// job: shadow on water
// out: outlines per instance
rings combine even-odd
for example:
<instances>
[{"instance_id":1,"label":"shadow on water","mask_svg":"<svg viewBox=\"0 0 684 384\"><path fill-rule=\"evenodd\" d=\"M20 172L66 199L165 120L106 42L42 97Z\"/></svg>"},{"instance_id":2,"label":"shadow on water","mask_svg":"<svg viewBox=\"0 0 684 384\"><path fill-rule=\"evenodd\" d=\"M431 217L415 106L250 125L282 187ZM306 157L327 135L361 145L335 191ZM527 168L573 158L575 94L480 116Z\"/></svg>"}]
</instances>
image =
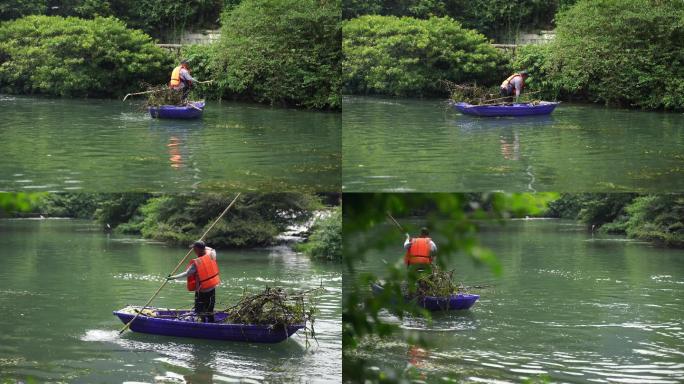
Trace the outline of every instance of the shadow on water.
<instances>
[{"instance_id":1,"label":"shadow on water","mask_svg":"<svg viewBox=\"0 0 684 384\"><path fill-rule=\"evenodd\" d=\"M465 133L472 133L511 128L535 128L552 126L555 122L553 115L539 116L507 117L477 117L461 115L454 119L449 121Z\"/></svg>"}]
</instances>

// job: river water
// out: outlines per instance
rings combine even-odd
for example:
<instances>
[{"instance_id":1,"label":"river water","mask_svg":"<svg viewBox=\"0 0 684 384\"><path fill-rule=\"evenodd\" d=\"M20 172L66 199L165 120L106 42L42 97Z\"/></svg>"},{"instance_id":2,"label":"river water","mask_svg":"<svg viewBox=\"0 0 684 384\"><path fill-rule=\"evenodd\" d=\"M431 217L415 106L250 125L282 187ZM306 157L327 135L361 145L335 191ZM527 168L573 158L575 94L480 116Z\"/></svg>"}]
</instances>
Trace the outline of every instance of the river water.
<instances>
[{"instance_id":1,"label":"river water","mask_svg":"<svg viewBox=\"0 0 684 384\"><path fill-rule=\"evenodd\" d=\"M642 191L647 192L684 190L684 114L632 111L562 103L552 115L520 118L481 118L465 116L448 107L443 100L389 99L347 96L343 100L343 187L345 192L410 191L433 192L505 190L510 191L554 191L575 192Z\"/></svg>"},{"instance_id":2,"label":"river water","mask_svg":"<svg viewBox=\"0 0 684 384\"><path fill-rule=\"evenodd\" d=\"M208 102L203 118L189 121L152 119L147 112L141 110L137 101L57 99L5 96L0 95L3 117L0 123L0 152L2 156L0 171L0 191L72 191L76 190L105 192L144 191L184 192L198 190L319 191L338 190L340 181L341 114L274 108L262 105L232 102Z\"/></svg>"},{"instance_id":3,"label":"river water","mask_svg":"<svg viewBox=\"0 0 684 384\"><path fill-rule=\"evenodd\" d=\"M460 382L504 383L543 378L551 382L680 383L684 381L684 250L665 249L616 236L588 234L584 227L573 222L554 220L507 221L504 226L486 225L481 234L482 243L495 251L503 265L502 277L493 277L486 267L478 267L462 257L452 258L449 269L455 269L455 280L468 285L493 285L478 292L482 298L468 311L436 314L431 324L420 318L398 319L388 312L382 312L386 321L400 324L401 330L387 340L367 342L360 352L376 366L401 371L407 370L431 383L446 376ZM389 250L371 253L359 271L383 272L383 259L390 262L404 255L398 243L396 252ZM422 348L407 341L414 332L428 341L428 346ZM345 277L345 286L352 282Z\"/></svg>"},{"instance_id":4,"label":"river water","mask_svg":"<svg viewBox=\"0 0 684 384\"><path fill-rule=\"evenodd\" d=\"M187 250L126 236L106 235L93 222L70 220L0 220L0 244L3 266L0 270L0 306L4 314L0 317L0 376L4 379L78 383L164 382L171 383L246 382L339 382L341 377L341 270L339 264L318 264L283 247L264 250L237 251L217 250L222 282L217 292L217 308L225 308L238 300L244 289L254 292L263 290L266 285L297 289L315 288L323 282L327 292L321 295L315 325L317 340L307 350L302 330L286 341L274 345L175 338L128 332L118 337L118 331L123 325L111 312L130 304L142 305L155 291ZM176 281L166 287L152 304L160 307L189 308L194 304L192 294L185 291L185 281Z\"/></svg>"}]
</instances>

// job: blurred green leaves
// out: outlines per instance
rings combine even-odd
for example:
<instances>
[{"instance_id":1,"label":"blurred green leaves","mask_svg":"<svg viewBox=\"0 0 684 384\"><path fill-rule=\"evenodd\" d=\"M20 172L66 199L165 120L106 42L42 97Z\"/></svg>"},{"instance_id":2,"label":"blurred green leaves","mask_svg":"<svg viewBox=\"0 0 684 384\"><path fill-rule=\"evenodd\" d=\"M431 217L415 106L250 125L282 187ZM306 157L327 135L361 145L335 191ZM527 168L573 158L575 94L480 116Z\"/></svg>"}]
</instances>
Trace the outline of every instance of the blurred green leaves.
<instances>
[{"instance_id":1,"label":"blurred green leaves","mask_svg":"<svg viewBox=\"0 0 684 384\"><path fill-rule=\"evenodd\" d=\"M43 193L14 193L0 192L0 211L3 211L7 214L12 214L32 211L39 203L42 198L47 194Z\"/></svg>"}]
</instances>

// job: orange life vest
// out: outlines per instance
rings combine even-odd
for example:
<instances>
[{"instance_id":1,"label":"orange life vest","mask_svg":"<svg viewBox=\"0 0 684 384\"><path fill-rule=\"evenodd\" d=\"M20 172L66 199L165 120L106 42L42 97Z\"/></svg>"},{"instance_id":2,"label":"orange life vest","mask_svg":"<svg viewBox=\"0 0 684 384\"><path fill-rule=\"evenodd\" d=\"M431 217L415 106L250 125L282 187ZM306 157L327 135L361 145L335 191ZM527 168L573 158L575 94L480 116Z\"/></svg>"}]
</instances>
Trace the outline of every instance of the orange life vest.
<instances>
[{"instance_id":1,"label":"orange life vest","mask_svg":"<svg viewBox=\"0 0 684 384\"><path fill-rule=\"evenodd\" d=\"M405 265L422 264L431 264L432 260L431 253L431 245L430 247L431 238L426 237L424 238L415 238L411 240L411 244L406 254L405 259Z\"/></svg>"},{"instance_id":2,"label":"orange life vest","mask_svg":"<svg viewBox=\"0 0 684 384\"><path fill-rule=\"evenodd\" d=\"M522 79L522 75L518 74L519 73L514 73L514 74L510 76L505 80L502 83L500 87L503 88L507 88L512 87L511 81L517 76L521 76ZM524 79L523 79L521 87L520 92L524 87Z\"/></svg>"},{"instance_id":3,"label":"orange life vest","mask_svg":"<svg viewBox=\"0 0 684 384\"><path fill-rule=\"evenodd\" d=\"M174 88L178 87L181 83L182 79L181 78L180 73L182 66L178 66L172 70L171 79L169 85L170 88Z\"/></svg>"},{"instance_id":4,"label":"orange life vest","mask_svg":"<svg viewBox=\"0 0 684 384\"><path fill-rule=\"evenodd\" d=\"M196 270L196 274L190 275L187 276L187 287L188 291L204 290L208 290L217 286L220 282L218 265L214 259L207 253L204 255L190 261L189 266L194 263ZM198 288L196 279L199 279L199 286Z\"/></svg>"}]
</instances>

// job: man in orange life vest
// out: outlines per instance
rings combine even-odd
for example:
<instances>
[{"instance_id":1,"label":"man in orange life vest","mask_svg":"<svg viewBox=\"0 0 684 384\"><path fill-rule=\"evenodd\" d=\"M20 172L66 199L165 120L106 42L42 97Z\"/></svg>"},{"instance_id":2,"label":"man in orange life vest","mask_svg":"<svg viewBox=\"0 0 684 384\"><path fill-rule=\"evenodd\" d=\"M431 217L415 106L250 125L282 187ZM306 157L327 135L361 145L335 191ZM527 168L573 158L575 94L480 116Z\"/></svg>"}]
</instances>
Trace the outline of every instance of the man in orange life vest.
<instances>
[{"instance_id":1,"label":"man in orange life vest","mask_svg":"<svg viewBox=\"0 0 684 384\"><path fill-rule=\"evenodd\" d=\"M411 239L409 234L407 232L404 247L407 251L404 258L404 262L407 266L407 268L422 271L430 269L434 260L433 254L438 250L435 244L429 236L428 228L423 227L418 238Z\"/></svg>"},{"instance_id":2,"label":"man in orange life vest","mask_svg":"<svg viewBox=\"0 0 684 384\"><path fill-rule=\"evenodd\" d=\"M501 96L506 98L511 102L515 94L515 101L517 101L524 87L524 82L528 75L527 71L524 70L518 73L515 73L502 82L500 88L500 92Z\"/></svg>"},{"instance_id":3,"label":"man in orange life vest","mask_svg":"<svg viewBox=\"0 0 684 384\"><path fill-rule=\"evenodd\" d=\"M195 292L195 313L200 314L203 322L214 323L215 288L220 282L218 266L216 262L216 253L214 249L207 247L203 241L196 241L192 247L197 257L191 261L185 272L173 276L169 275L166 280L171 280L187 277L187 290Z\"/></svg>"},{"instance_id":4,"label":"man in orange life vest","mask_svg":"<svg viewBox=\"0 0 684 384\"><path fill-rule=\"evenodd\" d=\"M191 76L187 60L182 60L179 66L178 66L172 71L171 78L169 85L170 88L178 91L182 91L182 100L186 100L188 95L191 90L193 86L193 82L197 82L197 80Z\"/></svg>"}]
</instances>

